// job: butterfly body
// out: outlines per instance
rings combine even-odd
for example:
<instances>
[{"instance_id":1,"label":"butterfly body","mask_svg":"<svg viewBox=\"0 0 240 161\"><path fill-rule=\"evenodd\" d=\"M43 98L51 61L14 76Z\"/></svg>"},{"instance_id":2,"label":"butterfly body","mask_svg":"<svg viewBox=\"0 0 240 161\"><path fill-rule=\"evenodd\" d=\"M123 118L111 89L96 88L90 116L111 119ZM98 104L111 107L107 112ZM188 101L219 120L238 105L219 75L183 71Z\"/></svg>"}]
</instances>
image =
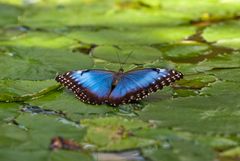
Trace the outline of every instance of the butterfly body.
<instances>
[{"instance_id":1,"label":"butterfly body","mask_svg":"<svg viewBox=\"0 0 240 161\"><path fill-rule=\"evenodd\" d=\"M117 72L111 71L94 69L92 70L85 70L71 71L64 74L56 76L56 80L71 90L77 95L75 96L84 102L92 104L108 104L114 106L127 103L134 101L138 101L152 93L158 90L183 77L183 73L173 70L164 69L156 68L144 68L146 69L133 70L125 72L121 69Z\"/></svg>"}]
</instances>

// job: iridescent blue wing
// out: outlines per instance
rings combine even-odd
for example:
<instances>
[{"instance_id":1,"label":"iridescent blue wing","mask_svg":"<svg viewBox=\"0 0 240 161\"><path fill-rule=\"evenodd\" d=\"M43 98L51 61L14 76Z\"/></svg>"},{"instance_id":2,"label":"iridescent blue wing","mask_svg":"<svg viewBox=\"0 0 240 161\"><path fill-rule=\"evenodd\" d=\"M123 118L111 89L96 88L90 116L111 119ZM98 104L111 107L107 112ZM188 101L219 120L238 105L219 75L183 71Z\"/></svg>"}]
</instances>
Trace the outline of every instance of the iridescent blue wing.
<instances>
[{"instance_id":1,"label":"iridescent blue wing","mask_svg":"<svg viewBox=\"0 0 240 161\"><path fill-rule=\"evenodd\" d=\"M183 77L183 73L173 70L164 69L156 68L145 68L147 69L136 70L130 71L123 74L120 79L118 83L111 93L109 97L109 104L113 105L114 106L119 104L123 104L129 102L139 100L156 91L164 86L168 85L176 80L178 80Z\"/></svg>"},{"instance_id":2,"label":"iridescent blue wing","mask_svg":"<svg viewBox=\"0 0 240 161\"><path fill-rule=\"evenodd\" d=\"M56 80L74 92L78 98L84 102L90 103L93 104L102 104L106 102L107 102L109 94L110 94L112 87L114 72L102 70L80 70L76 71L71 71L66 73L62 75L57 75Z\"/></svg>"}]
</instances>

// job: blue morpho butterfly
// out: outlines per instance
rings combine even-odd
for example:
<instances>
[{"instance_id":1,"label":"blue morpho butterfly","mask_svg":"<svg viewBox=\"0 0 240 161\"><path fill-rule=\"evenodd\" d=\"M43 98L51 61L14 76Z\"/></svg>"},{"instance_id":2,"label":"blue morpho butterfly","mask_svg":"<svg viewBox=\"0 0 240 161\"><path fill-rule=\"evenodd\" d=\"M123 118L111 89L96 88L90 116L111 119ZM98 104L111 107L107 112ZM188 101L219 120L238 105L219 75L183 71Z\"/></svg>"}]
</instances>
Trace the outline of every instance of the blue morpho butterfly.
<instances>
[{"instance_id":1,"label":"blue morpho butterfly","mask_svg":"<svg viewBox=\"0 0 240 161\"><path fill-rule=\"evenodd\" d=\"M138 101L146 97L151 93L155 92L159 89L162 89L163 87L168 85L176 80L183 78L183 74L175 70L155 68L148 68L133 70L125 72L121 69L117 72L106 70L93 69L70 71L56 77L56 81L59 82L75 93L77 98L84 102L92 104L107 104L113 106L117 106L121 104Z\"/></svg>"}]
</instances>

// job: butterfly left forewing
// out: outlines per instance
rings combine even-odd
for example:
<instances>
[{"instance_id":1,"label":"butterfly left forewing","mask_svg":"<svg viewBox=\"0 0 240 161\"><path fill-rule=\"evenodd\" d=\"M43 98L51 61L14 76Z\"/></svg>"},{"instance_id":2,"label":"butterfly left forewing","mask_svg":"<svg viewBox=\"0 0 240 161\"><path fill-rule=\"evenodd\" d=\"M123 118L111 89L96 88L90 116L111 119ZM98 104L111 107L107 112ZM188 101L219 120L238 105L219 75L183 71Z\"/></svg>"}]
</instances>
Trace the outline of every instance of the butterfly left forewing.
<instances>
[{"instance_id":1,"label":"butterfly left forewing","mask_svg":"<svg viewBox=\"0 0 240 161\"><path fill-rule=\"evenodd\" d=\"M66 73L62 75L57 75L56 80L75 93L77 97L78 98L84 102L90 103L93 104L101 104L105 103L108 99L108 97L109 93L110 95L113 78L114 73L110 71L100 70L80 70L76 71L71 71Z\"/></svg>"},{"instance_id":2,"label":"butterfly left forewing","mask_svg":"<svg viewBox=\"0 0 240 161\"><path fill-rule=\"evenodd\" d=\"M123 75L115 88L111 93L109 97L109 103L114 106L120 104L128 103L128 102L141 100L143 98L163 87L168 85L176 80L180 80L183 76L184 75L180 72L173 70L164 69L156 68L146 68L148 69L135 70L127 72Z\"/></svg>"}]
</instances>

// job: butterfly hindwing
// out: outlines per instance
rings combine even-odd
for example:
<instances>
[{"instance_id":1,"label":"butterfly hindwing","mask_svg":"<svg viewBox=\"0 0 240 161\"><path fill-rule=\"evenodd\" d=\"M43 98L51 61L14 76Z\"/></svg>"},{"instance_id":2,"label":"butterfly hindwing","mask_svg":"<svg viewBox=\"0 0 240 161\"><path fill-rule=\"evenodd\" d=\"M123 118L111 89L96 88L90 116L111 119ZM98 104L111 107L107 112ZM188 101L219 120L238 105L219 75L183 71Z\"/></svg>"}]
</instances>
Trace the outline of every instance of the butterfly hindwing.
<instances>
[{"instance_id":1,"label":"butterfly hindwing","mask_svg":"<svg viewBox=\"0 0 240 161\"><path fill-rule=\"evenodd\" d=\"M156 91L157 90L162 88L163 86L168 85L176 80L178 80L183 77L182 73L172 70L156 68L146 68L148 69L135 70L124 73L120 79L116 87L114 88L109 97L109 103L112 105L116 105L133 101L139 100L145 97L151 93Z\"/></svg>"},{"instance_id":2,"label":"butterfly hindwing","mask_svg":"<svg viewBox=\"0 0 240 161\"><path fill-rule=\"evenodd\" d=\"M106 102L111 91L111 85L112 87L114 73L110 71L100 70L77 70L79 71L74 71L68 72L62 75L56 76L56 80L74 92L78 98L84 102L90 103L93 104L102 104Z\"/></svg>"}]
</instances>

